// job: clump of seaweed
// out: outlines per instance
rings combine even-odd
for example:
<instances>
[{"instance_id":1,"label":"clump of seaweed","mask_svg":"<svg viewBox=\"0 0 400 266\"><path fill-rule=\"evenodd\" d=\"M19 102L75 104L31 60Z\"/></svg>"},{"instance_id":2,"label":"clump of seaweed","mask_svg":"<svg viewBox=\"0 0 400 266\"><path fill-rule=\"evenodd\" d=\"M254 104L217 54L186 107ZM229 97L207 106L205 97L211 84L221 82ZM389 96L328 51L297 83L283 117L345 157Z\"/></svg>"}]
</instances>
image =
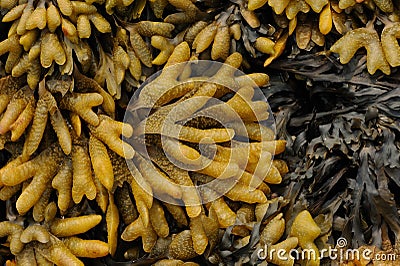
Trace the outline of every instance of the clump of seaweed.
<instances>
[{"instance_id":1,"label":"clump of seaweed","mask_svg":"<svg viewBox=\"0 0 400 266\"><path fill-rule=\"evenodd\" d=\"M8 38L0 43L0 54L9 53L6 63L5 69L7 73L11 73L15 77L23 76L24 72L28 74L28 85L33 89L36 87L41 77L42 70L50 68L54 63L58 65L62 74L71 74L73 68L72 49L77 53L84 53L83 57L91 58L91 52L85 39L89 38L92 32L91 27L91 22L99 32L104 33L111 32L111 25L97 10L96 6L91 3L77 1L61 0L55 5L50 1L44 1L35 2L31 0L26 2L20 3L16 1L2 1L1 8L8 9L8 11L2 19L2 22L13 22L8 32ZM77 58L82 58L79 54Z\"/></svg>"},{"instance_id":2,"label":"clump of seaweed","mask_svg":"<svg viewBox=\"0 0 400 266\"><path fill-rule=\"evenodd\" d=\"M46 264L67 265L84 265L82 261L77 257L93 258L104 257L108 252L108 244L98 240L87 240L76 236L88 231L98 224L101 220L101 216L93 214L66 218L62 219L56 218L57 206L52 202L44 206L46 207L43 211L44 221L40 223L30 221L28 226L24 226L16 221L4 221L0 223L0 237L7 236L10 251L12 255L15 255L16 265Z\"/></svg>"},{"instance_id":3,"label":"clump of seaweed","mask_svg":"<svg viewBox=\"0 0 400 266\"><path fill-rule=\"evenodd\" d=\"M309 56L300 61L291 58L287 62L279 61L279 68L300 75L315 85L308 87L293 88L278 81L272 81L270 103L273 108L277 106L275 100L279 100L278 125L287 125L277 129L279 135L292 143L286 157L295 167L293 172L287 175L282 183L288 186L285 196L295 201L294 208L308 205L308 210L314 215L324 217L329 233L327 237L332 244L341 237L347 240L347 245L341 247L345 250L350 248L362 250L367 248L371 250L371 261L358 261L365 264L379 264L372 260L375 254L398 254L399 238L399 204L395 197L399 184L396 177L400 167L398 152L399 116L395 106L398 99L398 88L389 82L383 83L365 75L367 68L365 63L360 67L359 63L362 57L358 53L345 68L321 57ZM308 71L299 66L311 58L316 64L315 69ZM355 73L343 79L333 80L331 73ZM296 89L305 89L303 98L299 99L294 97ZM312 103L312 108L305 108L301 101ZM322 65L324 69L321 73L317 71ZM332 96L337 100L332 102Z\"/></svg>"},{"instance_id":4,"label":"clump of seaweed","mask_svg":"<svg viewBox=\"0 0 400 266\"><path fill-rule=\"evenodd\" d=\"M1 120L4 126L4 139L3 148L11 153L11 157L1 170L0 184L1 188L0 192L1 200L9 201L16 197L15 207L21 217L32 215L32 220L39 224L45 220L45 208L55 195L59 214L66 215L76 204L83 204L88 200L96 200L101 210L105 213L108 207L108 194L112 191L114 184L114 175L110 155L116 153L127 158L133 158L134 150L121 139L120 134L129 137L132 133L132 128L128 125L113 119L115 110L114 100L97 82L81 74L75 70L73 76L63 80L50 78L41 80L38 90L38 101L27 86L21 88L26 97L31 97L31 102L19 96L11 98L8 93L3 94L5 112ZM2 90L6 92L14 90L25 82L10 76L1 79ZM95 251L97 245L80 241L72 238L68 243L77 249L87 246ZM15 129L20 130L22 125L25 132L19 135L21 140L13 138ZM44 248L51 251L53 243L57 247L59 240L55 240ZM104 256L109 252L108 243L104 243L107 247L107 253L101 252L101 245L98 252ZM102 220L102 216L97 215L97 224ZM49 228L56 228L55 221ZM56 237L62 235L51 231ZM71 226L76 226L78 222L73 222ZM50 123L53 131L49 128Z\"/></svg>"},{"instance_id":5,"label":"clump of seaweed","mask_svg":"<svg viewBox=\"0 0 400 266\"><path fill-rule=\"evenodd\" d=\"M59 80L49 80L43 79L40 84L38 91L38 99L36 100L30 88L24 87L19 90L15 88L21 82L9 76L2 79L1 85L3 92L3 108L4 114L1 119L2 129L2 135L6 136L11 132L10 140L14 142L19 140L22 135L27 131L22 154L22 161L26 161L38 148L42 140L46 128L48 117L50 121L64 154L69 155L72 149L74 139L73 136L80 137L82 130L82 121L86 122L90 127L91 132L99 139L121 155L123 155L122 148L123 144L118 142L117 137L112 135L105 136L106 127L113 127L117 136L122 133L126 135L132 134L132 130L126 125L123 133L118 123L111 118L115 115L115 105L112 97L99 86L95 81L76 72L73 80L69 79L64 82ZM101 107L107 114L98 115L91 109ZM134 152L127 149L127 156L132 157ZM63 112L69 113L68 117L64 117ZM74 90L74 85L78 89ZM31 127L28 127L32 121ZM11 96L14 91L15 94Z\"/></svg>"},{"instance_id":6,"label":"clump of seaweed","mask_svg":"<svg viewBox=\"0 0 400 266\"><path fill-rule=\"evenodd\" d=\"M270 54L263 66L269 65L281 52L276 57L274 51L284 51L289 36L293 36L298 48L302 50L310 51L315 47L331 46L330 51L340 54L340 62L344 64L349 62L349 60L359 48L365 47L368 55L368 72L373 75L378 68L387 75L391 74L389 65L393 67L397 66L397 44L393 40L395 24L399 22L399 8L391 1L329 1L325 0L319 1L291 1L249 1L247 8L252 11L267 10L266 6L272 7L275 22L280 30L284 30L284 34L279 31L271 36L258 36L255 48L264 54ZM331 34L335 36L336 43L332 45L330 41ZM259 43L264 45L265 49L258 49ZM385 23L386 29L382 31L381 23ZM279 49L282 45L278 46L279 40L283 44L283 48ZM344 36L338 40L337 34ZM350 47L349 52L342 47ZM374 27L379 28L378 35ZM373 54L371 46L377 53ZM382 34L382 40L377 36ZM316 47L316 51L321 50ZM385 60L390 60L390 64Z\"/></svg>"},{"instance_id":7,"label":"clump of seaweed","mask_svg":"<svg viewBox=\"0 0 400 266\"><path fill-rule=\"evenodd\" d=\"M270 189L266 183L279 184L288 167L283 160L273 160L273 155L283 152L285 142L274 139L273 130L259 122L268 120L268 105L263 100L253 100L256 91L253 86L264 85L268 80L268 75L257 73L250 75L234 75L243 60L237 52L226 58L225 65L214 66L214 72L207 73L207 68L196 69L190 60L190 49L187 43L183 42L176 47L160 74L141 88L128 110L125 120L135 124L133 138L130 142L136 151L135 156L125 167L131 170L133 177L125 177L130 182L137 209L137 218L126 227L121 236L124 241L132 241L141 237L144 251L153 253L160 249L165 251L157 256L164 256L175 259L186 260L196 257L215 247L218 237L218 228L226 228L235 224L238 216L226 202L226 198L234 202L244 202L250 204L265 203ZM177 223L185 229L170 238L169 225L165 211L169 212ZM216 105L212 104L213 100L220 99L230 93L234 93L227 101ZM246 137L248 141L235 140L233 136ZM216 147L214 156L209 158L212 146ZM229 179L238 180L229 186ZM166 249L157 245L167 245ZM139 113L146 110L145 115Z\"/></svg>"},{"instance_id":8,"label":"clump of seaweed","mask_svg":"<svg viewBox=\"0 0 400 266\"><path fill-rule=\"evenodd\" d=\"M396 67L400 65L400 47L397 40L400 24L399 22L392 22L387 19L381 19L385 22L385 26L381 34L381 38L374 29L371 23L364 28L359 28L348 32L331 47L330 50L340 55L340 62L344 64L348 63L360 47L365 47L367 54L367 68L369 73L374 74L378 68L379 69L388 76L390 73L390 67Z\"/></svg>"},{"instance_id":9,"label":"clump of seaweed","mask_svg":"<svg viewBox=\"0 0 400 266\"><path fill-rule=\"evenodd\" d=\"M108 92L116 99L120 99L122 83L125 79L125 73L128 71L130 75L129 79L137 82L129 81L132 84L138 84L142 76L142 65L149 68L153 65L162 65L166 62L175 46L166 40L172 36L172 32L175 26L169 23L150 21L140 21L136 23L132 23L121 21L117 24L117 30L114 38L112 42L112 49L111 54L107 53L101 46L96 46L99 53L99 60L96 72L94 78L101 86L106 87ZM154 57L150 48L150 44L146 43L144 38L151 38L151 45L161 50L158 56Z\"/></svg>"},{"instance_id":10,"label":"clump of seaweed","mask_svg":"<svg viewBox=\"0 0 400 266\"><path fill-rule=\"evenodd\" d=\"M222 263L228 265L235 263L240 263L246 265L267 265L271 263L275 265L288 266L298 263L303 263L309 265L320 265L319 256L317 245L323 237L324 233L318 224L318 217L312 218L310 213L307 210L299 209L294 213L287 217L288 212L287 207L291 203L282 197L278 197L269 200L265 203L253 205L242 205L238 210L238 219L237 223L226 230L219 246L209 258L209 261L214 264ZM293 253L301 254L303 249L312 252L316 252L315 256L305 257L297 256ZM275 251L281 250L279 254Z\"/></svg>"}]
</instances>

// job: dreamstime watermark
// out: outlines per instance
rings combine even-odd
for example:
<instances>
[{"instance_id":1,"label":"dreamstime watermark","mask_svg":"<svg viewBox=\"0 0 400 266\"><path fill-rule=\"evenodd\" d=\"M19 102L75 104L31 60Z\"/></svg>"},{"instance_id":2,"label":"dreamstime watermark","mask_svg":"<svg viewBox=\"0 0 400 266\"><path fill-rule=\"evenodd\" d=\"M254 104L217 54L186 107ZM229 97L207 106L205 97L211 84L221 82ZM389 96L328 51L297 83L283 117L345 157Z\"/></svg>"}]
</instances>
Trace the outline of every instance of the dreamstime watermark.
<instances>
[{"instance_id":1,"label":"dreamstime watermark","mask_svg":"<svg viewBox=\"0 0 400 266\"><path fill-rule=\"evenodd\" d=\"M396 261L400 259L399 255L392 253L376 253L371 249L367 248L361 249L346 249L348 241L342 237L336 241L336 247L331 247L317 251L313 249L304 249L300 250L296 249L292 249L288 251L284 249L279 249L269 248L266 246L257 250L257 256L259 260L264 260L275 257L279 260L285 261L288 260L314 260L326 258L337 261L345 261L362 260L369 261L373 260L378 261Z\"/></svg>"}]
</instances>

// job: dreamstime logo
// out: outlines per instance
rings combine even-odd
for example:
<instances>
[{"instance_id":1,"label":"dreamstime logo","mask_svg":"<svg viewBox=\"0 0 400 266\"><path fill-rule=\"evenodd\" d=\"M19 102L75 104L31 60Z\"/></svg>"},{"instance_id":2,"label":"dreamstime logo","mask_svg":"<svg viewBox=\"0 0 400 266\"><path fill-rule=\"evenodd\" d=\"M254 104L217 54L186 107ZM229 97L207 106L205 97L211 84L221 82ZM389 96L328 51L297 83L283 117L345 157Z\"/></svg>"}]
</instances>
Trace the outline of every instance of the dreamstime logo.
<instances>
[{"instance_id":1,"label":"dreamstime logo","mask_svg":"<svg viewBox=\"0 0 400 266\"><path fill-rule=\"evenodd\" d=\"M263 145L269 141L269 145L276 145L271 139L266 139L264 135L275 136L275 122L265 96L253 80L242 72L226 64L204 60L193 62L186 62L167 67L148 78L136 92L129 103L123 120L135 129L132 137L123 139L135 149L136 153L132 160L127 160L128 166L137 183L148 193L162 201L169 203L188 206L211 202L228 192L242 178L252 190L257 188L269 171L273 159L271 153L266 157ZM188 194L201 193L212 191L202 198L202 202L190 200ZM197 183L191 184L189 178L201 180ZM258 150L259 156L255 155Z\"/></svg>"},{"instance_id":2,"label":"dreamstime logo","mask_svg":"<svg viewBox=\"0 0 400 266\"><path fill-rule=\"evenodd\" d=\"M359 261L361 259L367 261L371 261L372 259L378 261L397 261L397 254L374 254L374 251L368 248L362 249L347 249L348 242L346 238L341 237L337 240L335 248L330 247L327 249L322 249L317 252L316 250L312 249L304 249L300 250L296 249L292 249L288 251L284 249L271 249L266 246L257 250L257 256L259 260L264 260L275 257L279 260L285 261L288 260L314 260L326 258L337 261L351 261L355 260Z\"/></svg>"}]
</instances>

